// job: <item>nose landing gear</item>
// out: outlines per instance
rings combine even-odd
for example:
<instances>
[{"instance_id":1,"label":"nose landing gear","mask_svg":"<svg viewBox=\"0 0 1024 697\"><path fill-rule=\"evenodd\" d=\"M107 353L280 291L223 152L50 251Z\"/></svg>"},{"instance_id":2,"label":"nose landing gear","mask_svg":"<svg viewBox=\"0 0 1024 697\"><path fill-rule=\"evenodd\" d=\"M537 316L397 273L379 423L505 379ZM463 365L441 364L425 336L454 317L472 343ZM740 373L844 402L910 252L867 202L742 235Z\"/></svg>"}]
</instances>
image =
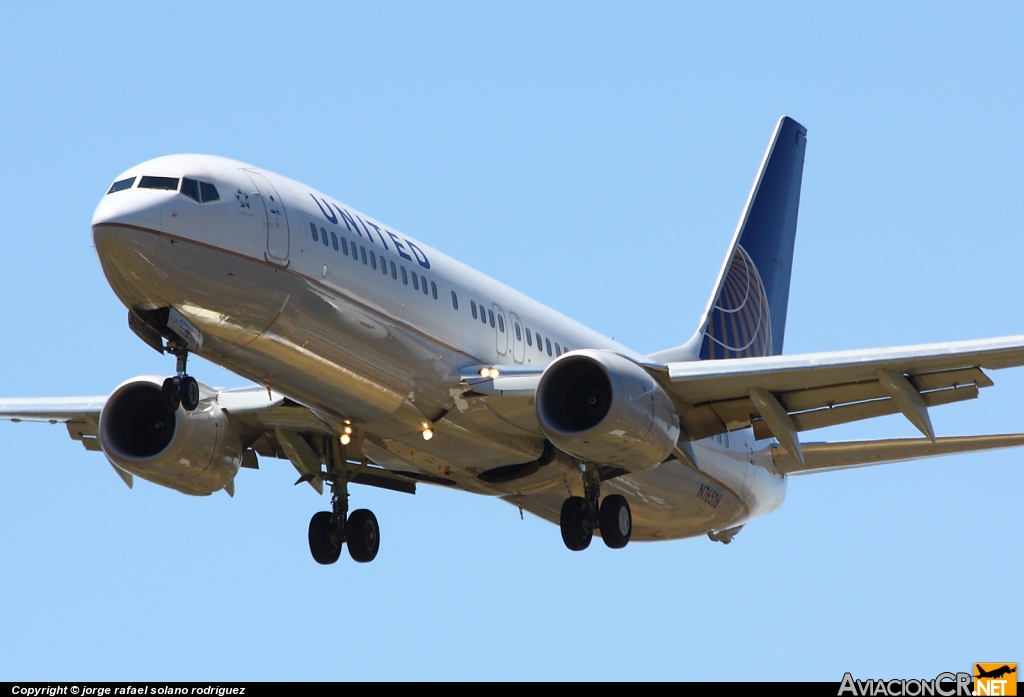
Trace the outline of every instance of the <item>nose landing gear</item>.
<instances>
[{"instance_id":1,"label":"nose landing gear","mask_svg":"<svg viewBox=\"0 0 1024 697\"><path fill-rule=\"evenodd\" d=\"M604 501L600 502L600 490L601 480L597 467L592 464L579 464L584 483L584 497L571 496L563 502L560 515L560 525L563 542L570 551L582 551L590 545L594 530L599 530L603 540L608 548L617 549L625 547L630 540L632 528L631 510L625 497L615 494L605 497Z\"/></svg>"},{"instance_id":2,"label":"nose landing gear","mask_svg":"<svg viewBox=\"0 0 1024 697\"><path fill-rule=\"evenodd\" d=\"M168 378L163 382L161 389L161 397L165 408L171 412L177 411L179 405L187 411L192 411L197 408L200 400L200 391L197 381L186 373L188 350L183 342L176 340L169 340L167 344L166 351L176 356L176 375Z\"/></svg>"}]
</instances>

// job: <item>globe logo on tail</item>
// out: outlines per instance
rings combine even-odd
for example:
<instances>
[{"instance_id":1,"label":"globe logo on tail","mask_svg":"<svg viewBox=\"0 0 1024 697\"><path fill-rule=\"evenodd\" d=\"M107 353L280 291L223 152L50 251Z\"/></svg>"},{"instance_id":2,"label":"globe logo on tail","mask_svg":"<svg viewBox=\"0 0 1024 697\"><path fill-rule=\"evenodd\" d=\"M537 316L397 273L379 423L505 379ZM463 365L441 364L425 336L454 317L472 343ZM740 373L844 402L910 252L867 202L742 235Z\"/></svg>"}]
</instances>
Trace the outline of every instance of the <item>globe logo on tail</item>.
<instances>
[{"instance_id":1,"label":"globe logo on tail","mask_svg":"<svg viewBox=\"0 0 1024 697\"><path fill-rule=\"evenodd\" d=\"M708 320L701 350L701 360L768 356L772 354L771 322L769 306L763 282L750 256L741 245L737 244Z\"/></svg>"}]
</instances>

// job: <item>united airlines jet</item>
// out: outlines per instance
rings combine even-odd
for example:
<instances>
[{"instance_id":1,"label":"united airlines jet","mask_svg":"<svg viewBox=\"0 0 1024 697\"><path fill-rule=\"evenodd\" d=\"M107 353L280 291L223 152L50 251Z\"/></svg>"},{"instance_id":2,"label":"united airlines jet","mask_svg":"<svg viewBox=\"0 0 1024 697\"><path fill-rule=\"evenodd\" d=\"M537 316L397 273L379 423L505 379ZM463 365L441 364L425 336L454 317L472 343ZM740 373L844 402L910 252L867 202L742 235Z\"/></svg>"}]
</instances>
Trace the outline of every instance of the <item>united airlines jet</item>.
<instances>
[{"instance_id":1,"label":"united airlines jet","mask_svg":"<svg viewBox=\"0 0 1024 697\"><path fill-rule=\"evenodd\" d=\"M130 330L155 350L175 357L174 375L133 377L106 396L0 400L0 419L59 422L88 450L101 451L129 488L137 477L190 495L233 494L236 474L272 457L291 462L301 483L331 494L330 509L313 514L307 539L315 561L335 563L344 545L357 563L373 561L381 544L377 518L367 509L349 510L350 483L412 493L422 483L501 498L556 524L569 550L584 550L597 532L608 547L621 548L632 540L663 540L705 535L727 545L748 522L781 506L789 476L955 453L1024 445L1024 434L937 437L928 409L976 397L993 383L985 371L1024 364L1024 337L785 356L783 350L806 138L803 126L783 116L774 131L695 335L680 346L643 356L313 188L254 166L214 156L165 156L134 166L116 178L93 213L92 237L107 280L127 310ZM805 440L807 430L900 413L922 433L921 438L821 443ZM187 369L196 354L253 382L250 388L217 390L200 383Z\"/></svg>"}]
</instances>

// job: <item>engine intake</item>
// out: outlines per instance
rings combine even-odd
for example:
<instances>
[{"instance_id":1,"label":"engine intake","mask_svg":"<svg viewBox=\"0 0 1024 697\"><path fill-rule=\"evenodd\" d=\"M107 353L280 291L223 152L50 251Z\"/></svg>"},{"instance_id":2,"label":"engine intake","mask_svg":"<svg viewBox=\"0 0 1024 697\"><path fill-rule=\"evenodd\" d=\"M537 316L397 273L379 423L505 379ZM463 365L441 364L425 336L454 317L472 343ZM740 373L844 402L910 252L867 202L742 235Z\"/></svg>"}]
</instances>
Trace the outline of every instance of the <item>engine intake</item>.
<instances>
[{"instance_id":1,"label":"engine intake","mask_svg":"<svg viewBox=\"0 0 1024 697\"><path fill-rule=\"evenodd\" d=\"M680 432L678 416L670 398L651 376L639 365L617 354L594 350L582 350L564 354L550 365L542 376L537 390L536 407L539 425L550 441L563 450L588 461L638 471L652 468L666 459L676 444Z\"/></svg>"},{"instance_id":2,"label":"engine intake","mask_svg":"<svg viewBox=\"0 0 1024 697\"><path fill-rule=\"evenodd\" d=\"M140 478L192 495L207 495L222 489L232 481L241 464L243 450L236 433L227 416L215 401L201 402L196 411L186 412L180 408L173 414L165 410L160 397L162 378L140 377L122 383L109 397L100 415L99 440L103 452L115 466Z\"/></svg>"},{"instance_id":3,"label":"engine intake","mask_svg":"<svg viewBox=\"0 0 1024 697\"><path fill-rule=\"evenodd\" d=\"M108 428L108 443L113 453L129 458L142 459L159 455L170 443L176 431L176 414L168 413L162 403L159 388L146 381L140 381L126 385L115 400L108 400L109 411L105 410L104 422Z\"/></svg>"}]
</instances>

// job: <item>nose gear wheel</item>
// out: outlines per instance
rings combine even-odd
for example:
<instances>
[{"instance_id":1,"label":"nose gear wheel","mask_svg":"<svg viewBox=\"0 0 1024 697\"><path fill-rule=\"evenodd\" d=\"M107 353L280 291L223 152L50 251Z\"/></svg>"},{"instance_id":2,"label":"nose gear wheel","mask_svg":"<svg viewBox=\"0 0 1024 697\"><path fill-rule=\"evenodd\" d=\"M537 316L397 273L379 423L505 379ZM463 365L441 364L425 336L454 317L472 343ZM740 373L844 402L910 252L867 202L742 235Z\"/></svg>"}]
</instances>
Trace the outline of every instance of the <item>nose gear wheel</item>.
<instances>
[{"instance_id":1,"label":"nose gear wheel","mask_svg":"<svg viewBox=\"0 0 1024 697\"><path fill-rule=\"evenodd\" d=\"M188 351L180 341L168 341L166 350L176 356L177 360L175 376L167 378L163 383L161 389L161 400L166 410L173 413L177 411L179 405L186 411L191 412L197 408L201 397L198 382L186 373Z\"/></svg>"}]
</instances>

